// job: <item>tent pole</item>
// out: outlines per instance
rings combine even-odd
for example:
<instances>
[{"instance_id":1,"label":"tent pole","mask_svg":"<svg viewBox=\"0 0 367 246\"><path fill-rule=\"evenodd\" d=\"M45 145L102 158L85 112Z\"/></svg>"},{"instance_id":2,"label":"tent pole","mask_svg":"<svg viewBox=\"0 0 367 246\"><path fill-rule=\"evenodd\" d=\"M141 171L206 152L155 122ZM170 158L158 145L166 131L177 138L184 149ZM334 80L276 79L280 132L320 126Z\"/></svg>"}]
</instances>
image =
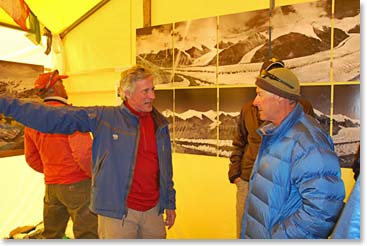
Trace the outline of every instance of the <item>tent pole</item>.
<instances>
[{"instance_id":1,"label":"tent pole","mask_svg":"<svg viewBox=\"0 0 367 246\"><path fill-rule=\"evenodd\" d=\"M151 0L144 0L143 3L143 27L150 27L151 25Z\"/></svg>"},{"instance_id":2,"label":"tent pole","mask_svg":"<svg viewBox=\"0 0 367 246\"><path fill-rule=\"evenodd\" d=\"M98 10L103 6L111 0L103 0L100 2L91 9L85 14L82 16L72 24L60 33L60 38L62 39L71 31L86 19Z\"/></svg>"},{"instance_id":3,"label":"tent pole","mask_svg":"<svg viewBox=\"0 0 367 246\"><path fill-rule=\"evenodd\" d=\"M0 26L2 26L8 28L14 29L26 32L28 31L23 30L21 27L14 25L9 24L2 22L0 22Z\"/></svg>"}]
</instances>

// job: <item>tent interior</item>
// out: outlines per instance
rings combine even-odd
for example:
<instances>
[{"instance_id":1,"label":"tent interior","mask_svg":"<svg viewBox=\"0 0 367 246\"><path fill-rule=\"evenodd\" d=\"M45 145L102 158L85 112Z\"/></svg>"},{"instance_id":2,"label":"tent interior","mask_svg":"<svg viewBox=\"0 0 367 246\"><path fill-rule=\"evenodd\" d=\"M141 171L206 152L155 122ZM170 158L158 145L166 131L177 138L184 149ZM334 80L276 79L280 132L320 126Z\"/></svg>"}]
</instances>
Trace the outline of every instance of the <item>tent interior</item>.
<instances>
[{"instance_id":1,"label":"tent interior","mask_svg":"<svg viewBox=\"0 0 367 246\"><path fill-rule=\"evenodd\" d=\"M269 0L246 1L228 0L199 1L195 0L178 1L166 0L122 0L56 1L24 0L37 17L41 25L50 30L53 38L51 54L46 55L47 42L46 37L42 36L40 44L35 44L7 13L0 8L0 60L23 63L42 65L45 71L57 70L70 76L64 83L69 96L69 102L78 106L103 105L115 105L119 102L116 93L116 87L121 71L135 63L136 41L136 29L145 26L144 5L150 2L150 21L152 26L161 24L269 8ZM173 153L174 182L177 193L177 216L175 224L168 232L167 237L171 239L236 239L236 207L235 209L236 187L229 183L227 175L229 159L224 157L178 153ZM44 186L43 175L32 170L25 161L24 155L1 157L2 170L0 177L2 203L0 213L0 238L6 238L12 230L18 227L37 224L42 221ZM354 185L352 168L342 168L342 175L345 185L347 198ZM311 0L280 0L275 3L281 5L303 3Z\"/></svg>"}]
</instances>

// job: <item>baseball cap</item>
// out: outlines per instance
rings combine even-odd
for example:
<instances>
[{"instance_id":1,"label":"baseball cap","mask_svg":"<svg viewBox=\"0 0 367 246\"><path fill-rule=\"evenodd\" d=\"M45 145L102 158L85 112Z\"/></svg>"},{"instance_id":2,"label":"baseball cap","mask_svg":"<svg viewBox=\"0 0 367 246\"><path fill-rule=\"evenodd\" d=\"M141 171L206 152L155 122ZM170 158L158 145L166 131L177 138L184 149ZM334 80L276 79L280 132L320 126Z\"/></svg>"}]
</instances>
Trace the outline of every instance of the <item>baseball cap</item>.
<instances>
[{"instance_id":1,"label":"baseball cap","mask_svg":"<svg viewBox=\"0 0 367 246\"><path fill-rule=\"evenodd\" d=\"M59 71L58 70L54 70L54 71L46 73L40 74L34 83L34 88L35 88L41 91L46 91L54 86L54 84L58 81L69 77L66 75L59 75Z\"/></svg>"}]
</instances>

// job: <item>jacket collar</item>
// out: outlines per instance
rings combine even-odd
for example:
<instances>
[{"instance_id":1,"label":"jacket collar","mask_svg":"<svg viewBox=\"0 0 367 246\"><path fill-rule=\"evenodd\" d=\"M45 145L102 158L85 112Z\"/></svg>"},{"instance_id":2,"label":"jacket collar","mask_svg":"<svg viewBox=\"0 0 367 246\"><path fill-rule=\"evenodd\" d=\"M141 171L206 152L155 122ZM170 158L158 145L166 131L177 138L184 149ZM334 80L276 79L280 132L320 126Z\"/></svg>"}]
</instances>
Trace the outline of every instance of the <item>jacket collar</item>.
<instances>
[{"instance_id":1,"label":"jacket collar","mask_svg":"<svg viewBox=\"0 0 367 246\"><path fill-rule=\"evenodd\" d=\"M278 127L274 126L274 124L270 122L264 122L257 130L258 134L261 136L271 136L274 140L279 136L283 136L285 133L287 131L295 125L297 121L303 114L303 110L301 105L297 102L296 106L294 108L282 122Z\"/></svg>"},{"instance_id":2,"label":"jacket collar","mask_svg":"<svg viewBox=\"0 0 367 246\"><path fill-rule=\"evenodd\" d=\"M162 127L169 124L169 123L165 117L154 107L153 108L152 112L151 110L151 115L156 126L158 127ZM128 106L125 105L125 102L123 102L120 107L121 110L126 112L131 116L136 118L137 120L139 117L139 116L133 113Z\"/></svg>"},{"instance_id":3,"label":"jacket collar","mask_svg":"<svg viewBox=\"0 0 367 246\"><path fill-rule=\"evenodd\" d=\"M45 102L52 101L56 101L67 105L68 104L67 99L63 98L64 97L55 96L51 96L49 97L45 97L43 101Z\"/></svg>"},{"instance_id":4,"label":"jacket collar","mask_svg":"<svg viewBox=\"0 0 367 246\"><path fill-rule=\"evenodd\" d=\"M139 112L132 108L130 104L126 101L125 100L124 104L129 110L130 112L136 116L140 117L144 117L148 115L150 113L144 112Z\"/></svg>"}]
</instances>

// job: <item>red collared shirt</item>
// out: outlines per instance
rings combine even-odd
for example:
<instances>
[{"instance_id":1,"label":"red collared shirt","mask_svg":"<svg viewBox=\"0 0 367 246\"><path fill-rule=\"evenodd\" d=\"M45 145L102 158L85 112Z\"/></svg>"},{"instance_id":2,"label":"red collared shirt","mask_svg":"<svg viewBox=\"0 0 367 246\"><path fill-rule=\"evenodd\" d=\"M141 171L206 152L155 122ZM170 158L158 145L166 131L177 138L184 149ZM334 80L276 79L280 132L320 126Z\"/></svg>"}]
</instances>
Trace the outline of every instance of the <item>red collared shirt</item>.
<instances>
[{"instance_id":1,"label":"red collared shirt","mask_svg":"<svg viewBox=\"0 0 367 246\"><path fill-rule=\"evenodd\" d=\"M139 143L133 179L130 191L127 200L127 207L139 211L145 211L155 206L159 199L159 169L157 149L153 119L150 113L140 112L135 111L126 101L125 104L131 112L139 117L140 133Z\"/></svg>"}]
</instances>

